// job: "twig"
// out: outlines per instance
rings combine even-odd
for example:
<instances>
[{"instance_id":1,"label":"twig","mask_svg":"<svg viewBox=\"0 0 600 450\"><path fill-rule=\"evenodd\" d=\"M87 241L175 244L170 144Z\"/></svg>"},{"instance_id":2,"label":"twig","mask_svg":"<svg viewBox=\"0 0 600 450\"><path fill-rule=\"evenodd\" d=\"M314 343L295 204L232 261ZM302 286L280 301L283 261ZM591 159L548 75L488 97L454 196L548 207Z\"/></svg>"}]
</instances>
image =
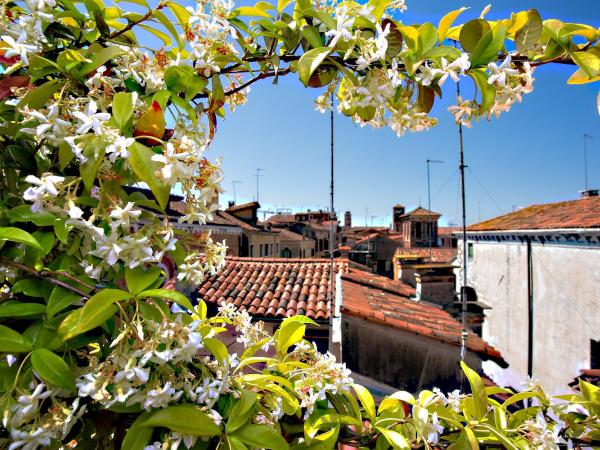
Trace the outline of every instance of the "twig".
<instances>
[{"instance_id":1,"label":"twig","mask_svg":"<svg viewBox=\"0 0 600 450\"><path fill-rule=\"evenodd\" d=\"M135 26L149 19L154 13L156 11L162 8L162 3L160 3L158 7L154 9L150 9L146 14L139 19L135 21L130 21L123 29L114 31L105 38L107 40L111 40L131 30Z\"/></svg>"},{"instance_id":2,"label":"twig","mask_svg":"<svg viewBox=\"0 0 600 450\"><path fill-rule=\"evenodd\" d=\"M71 291L85 298L89 298L89 294L67 283L52 277L54 274L53 272L43 271L38 271L27 266L23 264L16 262L4 257L0 257L0 263L9 266L13 267L22 271L30 274L37 278L45 280L55 285Z\"/></svg>"}]
</instances>

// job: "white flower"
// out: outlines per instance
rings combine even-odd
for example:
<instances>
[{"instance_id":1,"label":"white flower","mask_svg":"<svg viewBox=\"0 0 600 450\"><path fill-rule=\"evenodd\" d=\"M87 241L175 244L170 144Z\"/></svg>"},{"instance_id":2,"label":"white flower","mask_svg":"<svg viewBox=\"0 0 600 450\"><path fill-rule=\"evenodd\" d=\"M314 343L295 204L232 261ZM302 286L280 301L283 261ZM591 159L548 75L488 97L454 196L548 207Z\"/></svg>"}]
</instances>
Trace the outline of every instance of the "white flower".
<instances>
[{"instance_id":1,"label":"white flower","mask_svg":"<svg viewBox=\"0 0 600 450\"><path fill-rule=\"evenodd\" d=\"M134 210L133 208L135 204L132 202L128 202L123 209L119 205L111 211L110 216L114 220L112 224L114 228L121 226L125 229L129 228L131 219L137 219L141 214L141 210Z\"/></svg>"},{"instance_id":2,"label":"white flower","mask_svg":"<svg viewBox=\"0 0 600 450\"><path fill-rule=\"evenodd\" d=\"M30 432L18 430L19 429L11 429L11 443L8 447L8 450L14 450L18 449L29 450L35 450L40 446L45 447L49 446L53 437L52 433L48 430L39 427Z\"/></svg>"},{"instance_id":3,"label":"white flower","mask_svg":"<svg viewBox=\"0 0 600 450\"><path fill-rule=\"evenodd\" d=\"M117 139L106 147L106 152L109 156L110 161L114 163L117 157L127 159L129 156L128 148L135 142L135 138L127 138L123 136L118 136Z\"/></svg>"},{"instance_id":4,"label":"white flower","mask_svg":"<svg viewBox=\"0 0 600 450\"><path fill-rule=\"evenodd\" d=\"M160 170L160 174L164 181L170 184L174 184L180 178L184 179L192 177L196 168L195 165L190 163L191 154L184 151L178 151L170 141L165 147L163 155L153 155L151 160L163 163L164 165Z\"/></svg>"},{"instance_id":5,"label":"white flower","mask_svg":"<svg viewBox=\"0 0 600 450\"><path fill-rule=\"evenodd\" d=\"M71 124L61 118L58 104L56 103L50 105L46 113L36 110L24 110L23 113L26 117L36 120L40 122L35 128L23 128L22 131L32 135L38 140L45 138L53 144L60 144L68 135L68 129Z\"/></svg>"},{"instance_id":6,"label":"white flower","mask_svg":"<svg viewBox=\"0 0 600 450\"><path fill-rule=\"evenodd\" d=\"M416 76L417 81L419 81L422 85L427 86L431 85L436 76L443 72L438 69L432 68L426 63L419 68L419 72Z\"/></svg>"},{"instance_id":7,"label":"white flower","mask_svg":"<svg viewBox=\"0 0 600 450\"><path fill-rule=\"evenodd\" d=\"M499 67L493 61L487 65L491 72L488 82L490 84L496 83L501 86L506 86L507 77L517 75L519 74L518 70L514 69L510 67L511 61L511 57L509 54L502 63Z\"/></svg>"},{"instance_id":8,"label":"white flower","mask_svg":"<svg viewBox=\"0 0 600 450\"><path fill-rule=\"evenodd\" d=\"M9 48L4 55L6 58L10 58L14 56L19 56L21 60L25 66L29 65L28 54L33 53L39 52L41 49L36 45L28 44L23 42L20 37L17 41L12 37L8 35L4 35L0 38L7 44L8 44Z\"/></svg>"},{"instance_id":9,"label":"white flower","mask_svg":"<svg viewBox=\"0 0 600 450\"><path fill-rule=\"evenodd\" d=\"M353 37L350 30L354 22L354 18L350 15L348 17L348 7L345 5L336 9L336 30L330 30L325 33L327 37L332 37L332 39L327 46L334 49L340 39L351 40Z\"/></svg>"},{"instance_id":10,"label":"white flower","mask_svg":"<svg viewBox=\"0 0 600 450\"><path fill-rule=\"evenodd\" d=\"M388 23L383 30L378 22L376 28L377 35L375 41L375 43L377 50L374 55L374 59L384 59L388 48L388 44L387 37L390 31L390 23Z\"/></svg>"},{"instance_id":11,"label":"white flower","mask_svg":"<svg viewBox=\"0 0 600 450\"><path fill-rule=\"evenodd\" d=\"M27 201L33 202L31 209L34 213L43 210L43 200L56 197L59 192L60 185L64 181L64 177L53 175L50 173L44 173L41 178L29 174L25 179L26 182L34 185L38 187L29 187L23 194L23 199Z\"/></svg>"},{"instance_id":12,"label":"white flower","mask_svg":"<svg viewBox=\"0 0 600 450\"><path fill-rule=\"evenodd\" d=\"M13 367L12 366L17 360L17 359L14 355L10 354L7 354L6 356L6 360L9 367Z\"/></svg>"},{"instance_id":13,"label":"white flower","mask_svg":"<svg viewBox=\"0 0 600 450\"><path fill-rule=\"evenodd\" d=\"M176 391L172 386L172 382L168 382L160 389L153 389L146 393L146 399L143 405L144 409L148 410L152 408L160 408L168 406L169 402L176 401L183 395L183 391Z\"/></svg>"},{"instance_id":14,"label":"white flower","mask_svg":"<svg viewBox=\"0 0 600 450\"><path fill-rule=\"evenodd\" d=\"M83 212L80 208L76 206L74 202L70 199L67 203L68 209L68 214L71 219L79 219L83 216Z\"/></svg>"},{"instance_id":15,"label":"white flower","mask_svg":"<svg viewBox=\"0 0 600 450\"><path fill-rule=\"evenodd\" d=\"M104 132L103 122L107 121L111 117L109 113L98 113L98 106L94 100L90 100L85 110L86 111L75 111L71 114L78 119L81 123L80 127L76 130L78 134L84 134L91 130L92 130L98 135L102 135Z\"/></svg>"}]
</instances>

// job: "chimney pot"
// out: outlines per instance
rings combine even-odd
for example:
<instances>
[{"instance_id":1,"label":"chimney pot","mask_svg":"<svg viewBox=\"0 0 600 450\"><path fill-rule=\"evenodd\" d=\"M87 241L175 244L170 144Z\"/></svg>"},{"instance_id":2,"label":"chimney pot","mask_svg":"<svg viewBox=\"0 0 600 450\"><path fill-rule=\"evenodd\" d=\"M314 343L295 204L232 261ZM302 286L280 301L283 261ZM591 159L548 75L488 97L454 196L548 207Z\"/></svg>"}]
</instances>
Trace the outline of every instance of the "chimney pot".
<instances>
[{"instance_id":1,"label":"chimney pot","mask_svg":"<svg viewBox=\"0 0 600 450\"><path fill-rule=\"evenodd\" d=\"M596 197L599 195L599 190L597 189L589 189L581 191L581 198Z\"/></svg>"}]
</instances>

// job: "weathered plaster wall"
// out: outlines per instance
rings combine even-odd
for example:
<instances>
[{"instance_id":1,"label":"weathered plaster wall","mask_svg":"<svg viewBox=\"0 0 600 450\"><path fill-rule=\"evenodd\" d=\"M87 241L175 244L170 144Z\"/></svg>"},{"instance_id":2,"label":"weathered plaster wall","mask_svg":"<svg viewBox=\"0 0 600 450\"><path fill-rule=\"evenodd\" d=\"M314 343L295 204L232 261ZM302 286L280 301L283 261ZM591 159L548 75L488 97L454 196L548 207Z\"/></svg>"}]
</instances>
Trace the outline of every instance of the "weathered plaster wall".
<instances>
[{"instance_id":1,"label":"weathered plaster wall","mask_svg":"<svg viewBox=\"0 0 600 450\"><path fill-rule=\"evenodd\" d=\"M425 388L437 386L443 390L451 390L459 387L460 371L459 367L460 351L459 347L385 326L374 324L358 318L344 316L342 328L343 360L351 370L383 383L412 392ZM482 364L476 355L467 353L467 362L473 369L479 370Z\"/></svg>"},{"instance_id":2,"label":"weathered plaster wall","mask_svg":"<svg viewBox=\"0 0 600 450\"><path fill-rule=\"evenodd\" d=\"M540 244L532 243L534 319L533 377L541 380L544 386L552 393L569 392L568 384L580 373L581 368L590 368L590 339L600 339L600 249L596 247L579 247L566 244ZM468 282L476 291L479 299L493 308L486 311L486 318L483 325L483 338L499 350L510 367L503 370L493 363L485 362L484 368L498 384L518 387L527 374L528 340L527 248L525 243L474 242L473 258L468 261ZM459 241L459 260L462 253L462 241Z\"/></svg>"}]
</instances>

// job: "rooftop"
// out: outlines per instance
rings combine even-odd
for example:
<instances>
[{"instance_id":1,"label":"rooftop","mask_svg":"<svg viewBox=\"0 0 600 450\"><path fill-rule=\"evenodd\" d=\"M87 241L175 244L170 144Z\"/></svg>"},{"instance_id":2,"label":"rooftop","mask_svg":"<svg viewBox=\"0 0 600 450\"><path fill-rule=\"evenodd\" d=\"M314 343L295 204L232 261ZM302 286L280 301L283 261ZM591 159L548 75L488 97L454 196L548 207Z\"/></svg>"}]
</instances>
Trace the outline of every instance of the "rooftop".
<instances>
[{"instance_id":1,"label":"rooftop","mask_svg":"<svg viewBox=\"0 0 600 450\"><path fill-rule=\"evenodd\" d=\"M413 289L407 286L392 282L387 278L372 274L359 273L360 271L351 270L350 273L342 275L343 294L343 305L342 310L344 314L364 319L371 322L387 326L457 346L461 346L461 337L462 329L461 324L448 313L440 307L426 302L410 300L408 296ZM477 335L470 333L467 339L467 348L471 351L502 365L506 364L500 353Z\"/></svg>"},{"instance_id":2,"label":"rooftop","mask_svg":"<svg viewBox=\"0 0 600 450\"><path fill-rule=\"evenodd\" d=\"M396 250L395 259L404 258L429 258L431 249L423 247L413 247L407 248L401 247ZM431 250L431 262L440 263L447 263L452 261L456 257L457 249L453 248L439 248L433 247Z\"/></svg>"},{"instance_id":3,"label":"rooftop","mask_svg":"<svg viewBox=\"0 0 600 450\"><path fill-rule=\"evenodd\" d=\"M433 211L428 210L422 207L417 207L417 208L403 215L402 217L427 217L438 218L442 215L438 213Z\"/></svg>"},{"instance_id":4,"label":"rooftop","mask_svg":"<svg viewBox=\"0 0 600 450\"><path fill-rule=\"evenodd\" d=\"M258 202L254 201L253 202L249 202L241 204L230 206L226 211L232 212L256 208L256 209L260 208L260 204Z\"/></svg>"},{"instance_id":5,"label":"rooftop","mask_svg":"<svg viewBox=\"0 0 600 450\"><path fill-rule=\"evenodd\" d=\"M232 303L242 310L247 310L249 314L261 318L283 318L295 315L305 315L315 320L328 320L331 308L327 298L329 281L330 261L326 259L249 258L227 257L225 268L199 286L199 296L209 303ZM344 261L337 261L336 270L346 270L348 264Z\"/></svg>"},{"instance_id":6,"label":"rooftop","mask_svg":"<svg viewBox=\"0 0 600 450\"><path fill-rule=\"evenodd\" d=\"M600 197L588 197L575 200L530 206L511 213L494 218L469 226L467 231L496 231L519 230L564 229L591 228L600 228Z\"/></svg>"}]
</instances>

